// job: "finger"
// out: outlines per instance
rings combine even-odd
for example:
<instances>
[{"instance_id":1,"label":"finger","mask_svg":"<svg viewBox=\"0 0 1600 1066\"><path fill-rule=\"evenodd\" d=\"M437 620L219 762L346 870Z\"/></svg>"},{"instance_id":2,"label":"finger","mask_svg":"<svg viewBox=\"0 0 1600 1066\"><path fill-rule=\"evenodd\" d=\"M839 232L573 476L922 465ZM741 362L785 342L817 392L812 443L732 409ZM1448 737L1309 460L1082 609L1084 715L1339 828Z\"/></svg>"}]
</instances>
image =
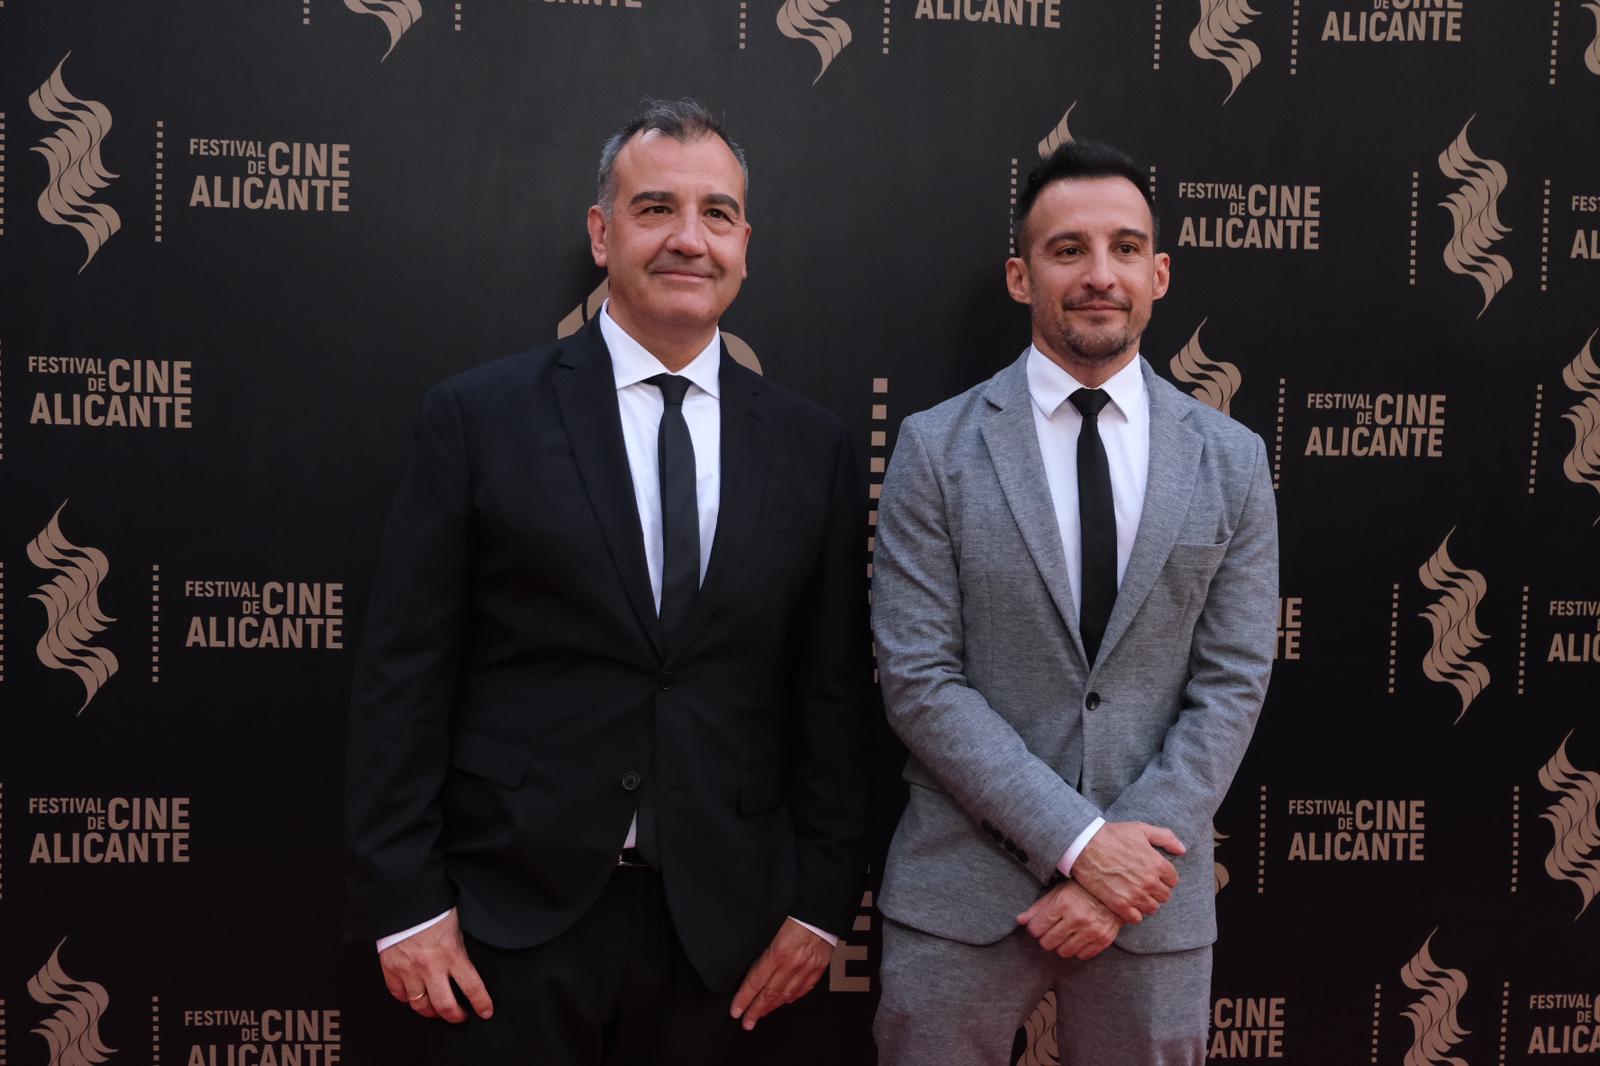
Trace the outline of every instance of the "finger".
<instances>
[{"instance_id":1,"label":"finger","mask_svg":"<svg viewBox=\"0 0 1600 1066\"><path fill-rule=\"evenodd\" d=\"M1111 940L1097 940L1084 945L1074 957L1084 961L1091 959L1105 950L1110 944Z\"/></svg>"},{"instance_id":2,"label":"finger","mask_svg":"<svg viewBox=\"0 0 1600 1066\"><path fill-rule=\"evenodd\" d=\"M1148 825L1144 827L1146 840L1151 844L1173 854L1180 855L1185 854L1187 849L1174 833L1169 828Z\"/></svg>"},{"instance_id":3,"label":"finger","mask_svg":"<svg viewBox=\"0 0 1600 1066\"><path fill-rule=\"evenodd\" d=\"M773 987L770 983L758 994L745 1013L741 1023L746 1032L752 1030L763 1017L781 1004Z\"/></svg>"},{"instance_id":4,"label":"finger","mask_svg":"<svg viewBox=\"0 0 1600 1066\"><path fill-rule=\"evenodd\" d=\"M427 1000L441 1017L452 1023L459 1023L465 1020L465 1013L461 1007L450 985L449 971L441 968L430 975L428 981L428 993Z\"/></svg>"},{"instance_id":5,"label":"finger","mask_svg":"<svg viewBox=\"0 0 1600 1066\"><path fill-rule=\"evenodd\" d=\"M432 1006L429 995L425 991L423 995L410 1002L413 1011L424 1018L434 1019L438 1017L438 1013Z\"/></svg>"},{"instance_id":6,"label":"finger","mask_svg":"<svg viewBox=\"0 0 1600 1066\"><path fill-rule=\"evenodd\" d=\"M764 952L747 974L732 1002L730 1013L733 1018L738 1019L747 1011L751 1004L768 982L772 966L768 954Z\"/></svg>"},{"instance_id":7,"label":"finger","mask_svg":"<svg viewBox=\"0 0 1600 1066\"><path fill-rule=\"evenodd\" d=\"M1022 913L1017 916L1017 923L1023 925L1027 925L1040 908L1044 898L1045 897L1041 897Z\"/></svg>"},{"instance_id":8,"label":"finger","mask_svg":"<svg viewBox=\"0 0 1600 1066\"><path fill-rule=\"evenodd\" d=\"M469 959L464 954L451 971L451 975L476 1014L481 1018L486 1020L492 1016L494 1008L492 1000L480 976Z\"/></svg>"},{"instance_id":9,"label":"finger","mask_svg":"<svg viewBox=\"0 0 1600 1066\"><path fill-rule=\"evenodd\" d=\"M412 993L408 993L405 985L398 972L392 972L386 965L381 971L386 986L390 994L396 999L403 1002L408 1001Z\"/></svg>"},{"instance_id":10,"label":"finger","mask_svg":"<svg viewBox=\"0 0 1600 1066\"><path fill-rule=\"evenodd\" d=\"M1039 940L1040 947L1048 951L1055 951L1064 944L1074 939L1075 929L1072 923L1062 921L1051 927Z\"/></svg>"},{"instance_id":11,"label":"finger","mask_svg":"<svg viewBox=\"0 0 1600 1066\"><path fill-rule=\"evenodd\" d=\"M1027 928L1030 935L1037 939L1043 936L1060 921L1060 916L1045 909L1040 909L1028 923Z\"/></svg>"}]
</instances>

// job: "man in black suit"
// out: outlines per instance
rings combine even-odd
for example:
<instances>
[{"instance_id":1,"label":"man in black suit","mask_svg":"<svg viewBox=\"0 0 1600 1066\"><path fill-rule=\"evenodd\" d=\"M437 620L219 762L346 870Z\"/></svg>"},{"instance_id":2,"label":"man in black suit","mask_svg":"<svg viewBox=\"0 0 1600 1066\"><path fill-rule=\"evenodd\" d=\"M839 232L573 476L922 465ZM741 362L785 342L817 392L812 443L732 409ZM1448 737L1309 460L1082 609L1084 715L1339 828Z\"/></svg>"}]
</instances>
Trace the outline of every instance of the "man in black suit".
<instances>
[{"instance_id":1,"label":"man in black suit","mask_svg":"<svg viewBox=\"0 0 1600 1066\"><path fill-rule=\"evenodd\" d=\"M610 301L583 330L561 342L451 377L427 394L412 456L386 526L353 693L348 768L350 936L376 939L388 990L423 1016L459 1023L430 1029L430 1062L710 1063L737 1058L740 1031L815 985L856 908L865 869L865 725L871 685L858 479L840 421L733 362L722 349L717 323L745 277L747 173L742 153L697 103L654 103L609 141L601 157L599 203L587 213L593 258L609 275Z\"/></svg>"}]
</instances>

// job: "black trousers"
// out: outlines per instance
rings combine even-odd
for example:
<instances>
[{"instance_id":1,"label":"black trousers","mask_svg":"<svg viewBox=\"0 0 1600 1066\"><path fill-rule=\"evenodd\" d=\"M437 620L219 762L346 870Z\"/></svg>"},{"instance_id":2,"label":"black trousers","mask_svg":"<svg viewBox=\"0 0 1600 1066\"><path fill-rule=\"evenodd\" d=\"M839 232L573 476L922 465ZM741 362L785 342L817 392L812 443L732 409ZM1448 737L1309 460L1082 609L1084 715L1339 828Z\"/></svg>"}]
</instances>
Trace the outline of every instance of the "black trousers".
<instances>
[{"instance_id":1,"label":"black trousers","mask_svg":"<svg viewBox=\"0 0 1600 1066\"><path fill-rule=\"evenodd\" d=\"M646 867L619 867L596 903L578 923L548 943L525 949L501 950L466 936L467 951L494 1001L494 1016L485 1022L471 1013L459 1026L438 1020L430 1021L427 1061L431 1066L716 1066L737 1064L745 1035L729 1012L732 995L712 994L692 968L673 927L659 875Z\"/></svg>"}]
</instances>

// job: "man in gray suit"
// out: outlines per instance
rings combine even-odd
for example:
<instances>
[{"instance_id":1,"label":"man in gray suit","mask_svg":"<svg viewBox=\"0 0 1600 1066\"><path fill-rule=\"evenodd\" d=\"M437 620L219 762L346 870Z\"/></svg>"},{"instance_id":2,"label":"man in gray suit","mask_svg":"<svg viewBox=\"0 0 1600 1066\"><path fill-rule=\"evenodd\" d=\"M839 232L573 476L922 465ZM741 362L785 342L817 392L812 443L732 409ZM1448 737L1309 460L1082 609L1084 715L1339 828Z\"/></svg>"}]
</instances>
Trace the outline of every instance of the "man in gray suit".
<instances>
[{"instance_id":1,"label":"man in gray suit","mask_svg":"<svg viewBox=\"0 0 1600 1066\"><path fill-rule=\"evenodd\" d=\"M1063 146L1032 173L1016 209L1018 255L1005 264L1010 295L1031 308L1032 347L986 383L905 421L884 483L875 560L873 620L887 714L908 749L909 801L889 852L879 904L884 915L882 997L874 1031L885 1066L1006 1066L1015 1030L1047 989L1055 988L1063 1066L1169 1066L1203 1061L1215 925L1211 821L1243 756L1266 690L1275 641L1278 544L1266 449L1259 436L1160 379L1137 351L1153 303L1167 291L1170 257L1157 251L1155 210L1139 169L1120 151L1080 142Z\"/></svg>"}]
</instances>

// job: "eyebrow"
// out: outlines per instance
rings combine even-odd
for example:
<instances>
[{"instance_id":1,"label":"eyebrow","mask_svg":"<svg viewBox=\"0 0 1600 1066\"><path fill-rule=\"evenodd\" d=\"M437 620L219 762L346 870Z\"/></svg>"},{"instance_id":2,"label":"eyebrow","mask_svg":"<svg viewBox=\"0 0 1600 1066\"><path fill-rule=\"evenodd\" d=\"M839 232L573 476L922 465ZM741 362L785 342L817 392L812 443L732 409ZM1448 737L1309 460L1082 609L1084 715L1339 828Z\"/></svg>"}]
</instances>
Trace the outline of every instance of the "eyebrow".
<instances>
[{"instance_id":1,"label":"eyebrow","mask_svg":"<svg viewBox=\"0 0 1600 1066\"><path fill-rule=\"evenodd\" d=\"M1145 241L1149 241L1149 235L1144 231L1135 227L1123 227L1116 230L1112 235L1113 239L1124 239L1133 238ZM1064 240L1085 241L1087 236L1082 232L1074 230L1051 234L1044 243L1051 244Z\"/></svg>"},{"instance_id":2,"label":"eyebrow","mask_svg":"<svg viewBox=\"0 0 1600 1066\"><path fill-rule=\"evenodd\" d=\"M669 204L677 202L677 197L669 192L658 190L646 190L638 193L629 200L630 205L637 205L643 203L664 203ZM735 215L742 215L742 205L735 197L724 193L712 193L705 198L706 203L727 207L733 211Z\"/></svg>"}]
</instances>

